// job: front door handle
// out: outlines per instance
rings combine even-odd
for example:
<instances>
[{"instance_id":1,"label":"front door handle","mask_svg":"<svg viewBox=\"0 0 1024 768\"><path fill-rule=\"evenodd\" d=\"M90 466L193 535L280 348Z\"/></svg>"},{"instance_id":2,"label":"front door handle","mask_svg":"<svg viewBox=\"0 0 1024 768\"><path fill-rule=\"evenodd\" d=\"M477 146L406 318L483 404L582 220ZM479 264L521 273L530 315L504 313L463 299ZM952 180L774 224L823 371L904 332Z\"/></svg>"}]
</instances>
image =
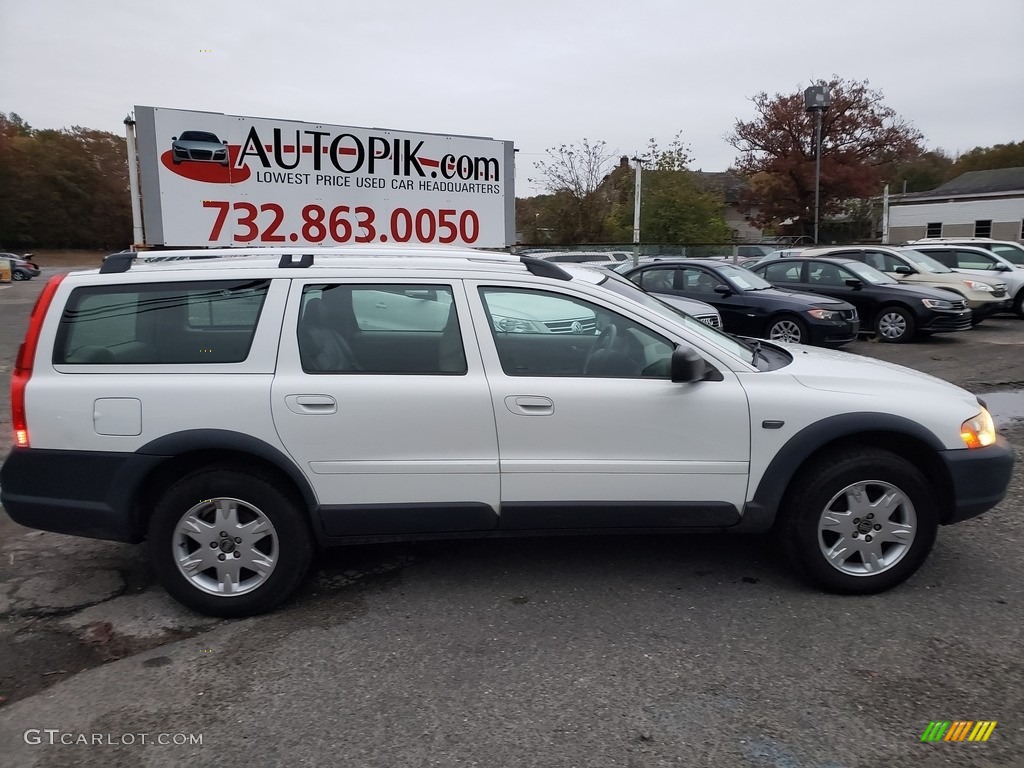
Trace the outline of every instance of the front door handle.
<instances>
[{"instance_id":1,"label":"front door handle","mask_svg":"<svg viewBox=\"0 0 1024 768\"><path fill-rule=\"evenodd\" d=\"M288 408L294 413L302 415L328 415L337 413L337 403L334 397L321 394L298 394L296 395L287 395L284 400Z\"/></svg>"},{"instance_id":2,"label":"front door handle","mask_svg":"<svg viewBox=\"0 0 1024 768\"><path fill-rule=\"evenodd\" d=\"M517 415L538 416L553 415L553 401L549 398L541 396L510 395L505 398L505 402L506 406L510 412Z\"/></svg>"}]
</instances>

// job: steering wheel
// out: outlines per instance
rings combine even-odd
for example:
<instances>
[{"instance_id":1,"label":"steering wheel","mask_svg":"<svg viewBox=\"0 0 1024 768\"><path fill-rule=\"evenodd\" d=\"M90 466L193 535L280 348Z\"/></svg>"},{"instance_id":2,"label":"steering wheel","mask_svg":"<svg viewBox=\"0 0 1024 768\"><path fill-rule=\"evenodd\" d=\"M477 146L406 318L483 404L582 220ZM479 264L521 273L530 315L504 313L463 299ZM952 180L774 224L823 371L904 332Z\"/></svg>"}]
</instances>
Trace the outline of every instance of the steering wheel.
<instances>
[{"instance_id":1,"label":"steering wheel","mask_svg":"<svg viewBox=\"0 0 1024 768\"><path fill-rule=\"evenodd\" d=\"M617 336L617 326L613 323L609 323L589 352L585 360L582 373L587 374L594 358L600 351L612 349Z\"/></svg>"}]
</instances>

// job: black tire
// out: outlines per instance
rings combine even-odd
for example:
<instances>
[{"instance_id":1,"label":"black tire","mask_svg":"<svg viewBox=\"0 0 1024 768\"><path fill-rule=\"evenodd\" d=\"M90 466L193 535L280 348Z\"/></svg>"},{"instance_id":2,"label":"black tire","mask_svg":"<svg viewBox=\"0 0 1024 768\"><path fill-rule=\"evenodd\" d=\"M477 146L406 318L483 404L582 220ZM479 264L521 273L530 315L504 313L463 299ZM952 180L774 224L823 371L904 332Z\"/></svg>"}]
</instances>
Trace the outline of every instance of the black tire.
<instances>
[{"instance_id":1,"label":"black tire","mask_svg":"<svg viewBox=\"0 0 1024 768\"><path fill-rule=\"evenodd\" d=\"M800 319L794 315L786 314L774 317L770 320L765 330L765 338L771 340L805 344L808 343L808 334L806 324Z\"/></svg>"},{"instance_id":2,"label":"black tire","mask_svg":"<svg viewBox=\"0 0 1024 768\"><path fill-rule=\"evenodd\" d=\"M16 270L12 270L12 281L23 281L28 279L27 275L23 272Z\"/></svg>"},{"instance_id":3,"label":"black tire","mask_svg":"<svg viewBox=\"0 0 1024 768\"><path fill-rule=\"evenodd\" d=\"M1015 314L1020 318L1024 318L1024 287L1015 296L1012 309Z\"/></svg>"},{"instance_id":4,"label":"black tire","mask_svg":"<svg viewBox=\"0 0 1024 768\"><path fill-rule=\"evenodd\" d=\"M911 312L905 308L897 305L889 305L881 308L877 313L874 322L876 336L879 341L889 343L905 343L911 341L915 334L915 321Z\"/></svg>"},{"instance_id":5,"label":"black tire","mask_svg":"<svg viewBox=\"0 0 1024 768\"><path fill-rule=\"evenodd\" d=\"M804 467L795 479L780 509L776 531L789 558L806 581L829 592L844 594L870 594L885 591L901 583L915 573L927 557L934 543L938 526L938 506L928 480L913 464L900 456L881 449L861 448L831 454ZM886 493L896 491L896 503L888 514L880 507L862 506L860 510L850 508L850 498L843 493L851 489L869 502L877 502ZM882 558L872 565L869 552L877 552ZM830 561L827 551L835 552L834 562ZM844 541L844 548L836 549L836 542ZM907 545L908 530L914 531Z\"/></svg>"},{"instance_id":6,"label":"black tire","mask_svg":"<svg viewBox=\"0 0 1024 768\"><path fill-rule=\"evenodd\" d=\"M268 477L246 468L221 466L194 471L164 490L156 505L148 529L150 558L160 583L177 600L199 613L222 617L248 616L269 611L287 600L307 573L313 552L312 540L301 502ZM188 577L178 558L199 562ZM239 591L229 596L218 590L230 587L232 575ZM193 526L182 533L178 527L190 515ZM226 519L211 517L221 513Z\"/></svg>"}]
</instances>

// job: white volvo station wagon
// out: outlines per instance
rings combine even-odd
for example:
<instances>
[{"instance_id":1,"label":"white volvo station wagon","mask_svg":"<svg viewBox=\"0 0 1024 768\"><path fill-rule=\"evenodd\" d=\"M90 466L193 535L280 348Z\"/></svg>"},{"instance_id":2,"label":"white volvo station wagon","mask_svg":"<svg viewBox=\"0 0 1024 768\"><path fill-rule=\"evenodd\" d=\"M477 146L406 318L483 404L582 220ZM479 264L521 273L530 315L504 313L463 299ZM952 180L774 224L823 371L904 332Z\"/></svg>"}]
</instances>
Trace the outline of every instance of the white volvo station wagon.
<instances>
[{"instance_id":1,"label":"white volvo station wagon","mask_svg":"<svg viewBox=\"0 0 1024 768\"><path fill-rule=\"evenodd\" d=\"M976 396L934 377L842 352L731 337L670 307L609 271L473 250L368 246L361 248L214 250L111 255L101 269L56 276L49 282L34 309L11 383L15 445L0 471L0 502L22 525L76 535L148 544L155 570L166 589L186 606L216 616L241 616L270 610L289 597L306 574L315 547L399 539L707 530L777 533L798 570L811 582L834 593L873 593L898 585L917 570L933 545L938 527L981 514L1002 500L1009 482L1014 456Z\"/></svg>"}]
</instances>

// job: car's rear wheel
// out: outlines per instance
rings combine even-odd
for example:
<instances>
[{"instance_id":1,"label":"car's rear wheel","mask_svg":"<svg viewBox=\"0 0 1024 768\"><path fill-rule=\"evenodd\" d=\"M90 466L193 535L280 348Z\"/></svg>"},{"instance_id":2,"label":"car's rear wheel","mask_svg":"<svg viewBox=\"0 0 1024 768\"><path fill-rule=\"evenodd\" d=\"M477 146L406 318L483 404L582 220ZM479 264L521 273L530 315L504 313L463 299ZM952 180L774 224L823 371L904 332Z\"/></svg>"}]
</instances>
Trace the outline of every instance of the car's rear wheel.
<instances>
[{"instance_id":1,"label":"car's rear wheel","mask_svg":"<svg viewBox=\"0 0 1024 768\"><path fill-rule=\"evenodd\" d=\"M28 279L26 275L22 272L18 270L12 270L12 280L17 281L22 281Z\"/></svg>"},{"instance_id":2,"label":"car's rear wheel","mask_svg":"<svg viewBox=\"0 0 1024 768\"><path fill-rule=\"evenodd\" d=\"M766 336L769 340L792 343L806 343L808 337L806 327L802 321L794 316L786 315L772 320L767 329Z\"/></svg>"},{"instance_id":3,"label":"car's rear wheel","mask_svg":"<svg viewBox=\"0 0 1024 768\"><path fill-rule=\"evenodd\" d=\"M909 578L924 562L934 543L938 525L937 503L928 480L913 464L900 456L881 449L863 448L836 453L805 467L795 480L783 503L777 529L789 557L806 580L827 591L846 594L868 594L887 590Z\"/></svg>"},{"instance_id":4,"label":"car's rear wheel","mask_svg":"<svg viewBox=\"0 0 1024 768\"><path fill-rule=\"evenodd\" d=\"M902 343L910 341L913 337L915 332L915 323L912 314L904 308L896 306L886 306L879 311L875 319L875 329L878 339L883 342L892 343Z\"/></svg>"},{"instance_id":5,"label":"car's rear wheel","mask_svg":"<svg viewBox=\"0 0 1024 768\"><path fill-rule=\"evenodd\" d=\"M149 524L149 546L154 569L165 590L185 605L204 614L226 617L253 615L270 610L288 598L307 572L312 555L312 540L299 501L261 473L234 467L219 467L194 471L169 487L159 498Z\"/></svg>"}]
</instances>

